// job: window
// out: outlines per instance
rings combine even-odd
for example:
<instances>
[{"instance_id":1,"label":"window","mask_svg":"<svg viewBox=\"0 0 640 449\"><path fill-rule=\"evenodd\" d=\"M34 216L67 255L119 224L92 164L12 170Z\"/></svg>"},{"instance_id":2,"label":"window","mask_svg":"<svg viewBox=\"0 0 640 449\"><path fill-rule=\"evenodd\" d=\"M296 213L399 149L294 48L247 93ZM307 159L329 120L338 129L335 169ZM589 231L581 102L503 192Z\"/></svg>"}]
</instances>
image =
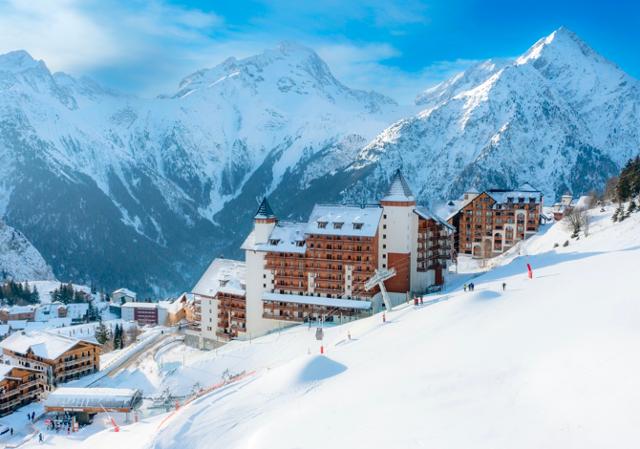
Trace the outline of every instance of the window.
<instances>
[{"instance_id":1,"label":"window","mask_svg":"<svg viewBox=\"0 0 640 449\"><path fill-rule=\"evenodd\" d=\"M321 229L325 229L327 224L327 222L322 221L318 221L317 224L318 228Z\"/></svg>"},{"instance_id":2,"label":"window","mask_svg":"<svg viewBox=\"0 0 640 449\"><path fill-rule=\"evenodd\" d=\"M353 228L354 230L358 230L362 229L363 225L363 223L355 222L353 224Z\"/></svg>"},{"instance_id":3,"label":"window","mask_svg":"<svg viewBox=\"0 0 640 449\"><path fill-rule=\"evenodd\" d=\"M382 256L385 260L387 256L386 253L382 255Z\"/></svg>"},{"instance_id":4,"label":"window","mask_svg":"<svg viewBox=\"0 0 640 449\"><path fill-rule=\"evenodd\" d=\"M386 244L384 244L382 245L383 249L386 249L387 245L386 247Z\"/></svg>"},{"instance_id":5,"label":"window","mask_svg":"<svg viewBox=\"0 0 640 449\"><path fill-rule=\"evenodd\" d=\"M384 262L382 265L383 268L386 268L386 264Z\"/></svg>"},{"instance_id":6,"label":"window","mask_svg":"<svg viewBox=\"0 0 640 449\"><path fill-rule=\"evenodd\" d=\"M387 225L385 223L383 226L383 229L387 229Z\"/></svg>"},{"instance_id":7,"label":"window","mask_svg":"<svg viewBox=\"0 0 640 449\"><path fill-rule=\"evenodd\" d=\"M305 242L303 240L299 240L297 241L296 242L296 246L299 247L303 247Z\"/></svg>"},{"instance_id":8,"label":"window","mask_svg":"<svg viewBox=\"0 0 640 449\"><path fill-rule=\"evenodd\" d=\"M266 279L266 274L263 274L263 278Z\"/></svg>"},{"instance_id":9,"label":"window","mask_svg":"<svg viewBox=\"0 0 640 449\"><path fill-rule=\"evenodd\" d=\"M386 239L386 234L383 234L383 239Z\"/></svg>"},{"instance_id":10,"label":"window","mask_svg":"<svg viewBox=\"0 0 640 449\"><path fill-rule=\"evenodd\" d=\"M278 245L280 240L278 239L270 239L269 242L269 244L273 246L277 246Z\"/></svg>"},{"instance_id":11,"label":"window","mask_svg":"<svg viewBox=\"0 0 640 449\"><path fill-rule=\"evenodd\" d=\"M344 222L334 222L333 225L334 229L342 229L343 223Z\"/></svg>"},{"instance_id":12,"label":"window","mask_svg":"<svg viewBox=\"0 0 640 449\"><path fill-rule=\"evenodd\" d=\"M387 219L387 215L385 213L383 216L384 219Z\"/></svg>"}]
</instances>

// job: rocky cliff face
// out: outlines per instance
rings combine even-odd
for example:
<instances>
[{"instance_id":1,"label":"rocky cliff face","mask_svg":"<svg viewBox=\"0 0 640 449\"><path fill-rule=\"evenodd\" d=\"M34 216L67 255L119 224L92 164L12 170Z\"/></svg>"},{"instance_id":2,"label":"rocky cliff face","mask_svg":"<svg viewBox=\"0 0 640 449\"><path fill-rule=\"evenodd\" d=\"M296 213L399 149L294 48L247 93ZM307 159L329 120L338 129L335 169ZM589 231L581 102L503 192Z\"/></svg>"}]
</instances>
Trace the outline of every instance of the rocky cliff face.
<instances>
[{"instance_id":1,"label":"rocky cliff face","mask_svg":"<svg viewBox=\"0 0 640 449\"><path fill-rule=\"evenodd\" d=\"M51 267L46 262L36 248L18 231L0 221L0 281L7 279L12 279L16 281L39 280L55 280Z\"/></svg>"}]
</instances>

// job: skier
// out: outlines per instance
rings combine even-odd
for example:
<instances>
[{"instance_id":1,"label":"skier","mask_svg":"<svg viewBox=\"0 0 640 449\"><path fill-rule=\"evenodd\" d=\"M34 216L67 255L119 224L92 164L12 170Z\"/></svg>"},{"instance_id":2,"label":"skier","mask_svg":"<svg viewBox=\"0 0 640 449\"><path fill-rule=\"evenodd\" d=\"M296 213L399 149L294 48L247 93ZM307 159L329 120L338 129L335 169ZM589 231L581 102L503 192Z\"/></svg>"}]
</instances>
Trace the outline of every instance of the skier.
<instances>
[{"instance_id":1,"label":"skier","mask_svg":"<svg viewBox=\"0 0 640 449\"><path fill-rule=\"evenodd\" d=\"M39 436L39 442L42 443L43 443L43 435L40 431Z\"/></svg>"},{"instance_id":2,"label":"skier","mask_svg":"<svg viewBox=\"0 0 640 449\"><path fill-rule=\"evenodd\" d=\"M505 291L506 289L506 282L503 282L502 285L502 290Z\"/></svg>"},{"instance_id":3,"label":"skier","mask_svg":"<svg viewBox=\"0 0 640 449\"><path fill-rule=\"evenodd\" d=\"M13 436L14 430L12 426L10 429L10 435Z\"/></svg>"},{"instance_id":4,"label":"skier","mask_svg":"<svg viewBox=\"0 0 640 449\"><path fill-rule=\"evenodd\" d=\"M475 286L474 283L470 283L469 285L469 289L470 291L474 291Z\"/></svg>"},{"instance_id":5,"label":"skier","mask_svg":"<svg viewBox=\"0 0 640 449\"><path fill-rule=\"evenodd\" d=\"M467 290L467 285L465 282L463 286L465 293Z\"/></svg>"}]
</instances>

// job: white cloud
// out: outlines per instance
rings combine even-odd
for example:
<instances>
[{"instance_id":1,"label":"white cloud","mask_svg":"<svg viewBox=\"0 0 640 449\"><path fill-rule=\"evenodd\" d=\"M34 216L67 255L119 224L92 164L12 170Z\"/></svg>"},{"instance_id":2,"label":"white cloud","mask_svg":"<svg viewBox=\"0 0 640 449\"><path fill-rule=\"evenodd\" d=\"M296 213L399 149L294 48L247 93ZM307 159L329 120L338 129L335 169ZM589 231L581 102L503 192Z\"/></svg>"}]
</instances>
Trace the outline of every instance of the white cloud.
<instances>
[{"instance_id":1,"label":"white cloud","mask_svg":"<svg viewBox=\"0 0 640 449\"><path fill-rule=\"evenodd\" d=\"M367 44L363 45L347 44L320 44L315 47L317 52L328 64L338 79L351 87L369 90L375 90L390 96L402 104L409 104L413 102L418 93L466 69L477 61L460 59L452 61L440 61L414 72L405 71L385 62L390 59L401 56L401 52L387 44Z\"/></svg>"},{"instance_id":2,"label":"white cloud","mask_svg":"<svg viewBox=\"0 0 640 449\"><path fill-rule=\"evenodd\" d=\"M357 42L315 31L315 27L321 28L332 21L360 20L393 30L395 26L427 21L426 10L419 1L410 1L400 6L384 0L343 2L336 0L319 3L288 0L276 0L269 3L270 12L261 19L247 20L248 25L241 29L225 24L224 18L214 13L170 4L168 0L130 1L125 3L114 0L60 0L53 2L30 0L0 0L0 53L23 48L39 59L43 59L51 69L65 71L75 75L94 76L110 87L144 95L172 92L183 77L200 68L214 66L230 56L242 58L275 46L282 39L292 39L315 49L328 64L338 79L350 87L383 92L402 103L411 103L419 92L470 65L473 61L443 61L418 71L408 72L393 65L394 59L402 56L400 51L390 44L381 42ZM277 34L271 31L269 21L284 24Z\"/></svg>"},{"instance_id":3,"label":"white cloud","mask_svg":"<svg viewBox=\"0 0 640 449\"><path fill-rule=\"evenodd\" d=\"M120 51L117 40L91 17L82 12L75 1L67 0L56 2L38 2L27 0L14 0L7 2L0 2L0 53L20 49L27 49L35 58L44 59L49 66L57 70L61 69L70 70L76 69L81 70L99 63L107 64L118 58Z\"/></svg>"}]
</instances>

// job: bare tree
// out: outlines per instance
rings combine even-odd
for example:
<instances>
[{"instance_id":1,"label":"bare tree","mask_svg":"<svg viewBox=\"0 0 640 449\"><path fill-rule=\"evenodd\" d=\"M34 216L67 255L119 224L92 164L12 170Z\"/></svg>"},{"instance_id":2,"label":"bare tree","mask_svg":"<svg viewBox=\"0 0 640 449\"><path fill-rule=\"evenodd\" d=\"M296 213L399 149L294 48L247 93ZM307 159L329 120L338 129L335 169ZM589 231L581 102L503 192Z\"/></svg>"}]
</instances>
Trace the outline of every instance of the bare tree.
<instances>
[{"instance_id":1,"label":"bare tree","mask_svg":"<svg viewBox=\"0 0 640 449\"><path fill-rule=\"evenodd\" d=\"M589 230L589 219L588 214L586 209L576 207L571 209L565 216L564 219L566 224L572 232L571 238L577 238L582 230L585 236L588 236Z\"/></svg>"}]
</instances>

